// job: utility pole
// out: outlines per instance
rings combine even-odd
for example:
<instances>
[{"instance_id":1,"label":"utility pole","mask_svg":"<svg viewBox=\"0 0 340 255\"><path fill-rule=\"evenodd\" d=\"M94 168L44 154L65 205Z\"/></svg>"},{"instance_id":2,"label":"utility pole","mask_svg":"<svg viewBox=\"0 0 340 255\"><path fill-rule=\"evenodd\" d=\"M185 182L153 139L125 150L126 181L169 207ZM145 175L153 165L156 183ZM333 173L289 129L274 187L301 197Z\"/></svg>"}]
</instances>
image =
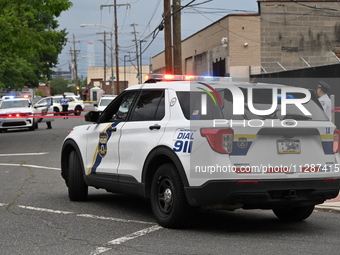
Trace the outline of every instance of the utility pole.
<instances>
[{"instance_id":1,"label":"utility pole","mask_svg":"<svg viewBox=\"0 0 340 255\"><path fill-rule=\"evenodd\" d=\"M104 39L103 43L104 47L104 74L103 83L103 87L106 83L106 65L107 67L106 60L106 33L104 30Z\"/></svg>"},{"instance_id":2,"label":"utility pole","mask_svg":"<svg viewBox=\"0 0 340 255\"><path fill-rule=\"evenodd\" d=\"M73 43L73 50L70 50L71 56L72 56L73 68L74 82L75 80L75 86L74 91L75 89L75 95L77 95L78 81L77 63L77 54L79 54L80 50L76 50L76 43L79 43L79 41L75 41L75 36L73 33L73 41L70 43Z\"/></svg>"},{"instance_id":3,"label":"utility pole","mask_svg":"<svg viewBox=\"0 0 340 255\"><path fill-rule=\"evenodd\" d=\"M143 69L142 64L142 42L147 42L144 40L139 40L140 46L140 55L139 53L140 57L139 55L140 59L140 74L141 78L140 79L140 83L143 83L143 74L142 67Z\"/></svg>"},{"instance_id":4,"label":"utility pole","mask_svg":"<svg viewBox=\"0 0 340 255\"><path fill-rule=\"evenodd\" d=\"M174 74L178 74L178 75L182 74L182 61L181 40L181 11L180 13L181 7L181 0L173 0L173 54L174 70Z\"/></svg>"},{"instance_id":5,"label":"utility pole","mask_svg":"<svg viewBox=\"0 0 340 255\"><path fill-rule=\"evenodd\" d=\"M136 50L136 54L137 70L137 76L139 85L141 83L140 78L140 73L139 58L138 43L136 35L139 32L136 32L135 28L136 24L132 24L129 26L132 26L134 31L130 33L134 34L134 40L133 40L135 43Z\"/></svg>"},{"instance_id":6,"label":"utility pole","mask_svg":"<svg viewBox=\"0 0 340 255\"><path fill-rule=\"evenodd\" d=\"M114 7L114 26L115 44L115 50L116 68L116 78L117 90L116 88L117 94L116 92L117 96L120 92L119 79L119 57L118 53L119 53L118 37L118 33L117 14L117 6L131 6L128 4L117 4L116 0L114 0L114 4L112 5L101 5L101 9L104 7Z\"/></svg>"},{"instance_id":7,"label":"utility pole","mask_svg":"<svg viewBox=\"0 0 340 255\"><path fill-rule=\"evenodd\" d=\"M124 82L126 82L126 57L128 57L128 55L124 55Z\"/></svg>"},{"instance_id":8,"label":"utility pole","mask_svg":"<svg viewBox=\"0 0 340 255\"><path fill-rule=\"evenodd\" d=\"M111 47L108 47L106 43L107 41L106 36L107 32L106 31L98 33L96 34L104 34L104 42L103 40L104 48L104 80L102 81L106 82L107 72L107 68L106 70L107 64L106 58L107 60L106 48L108 48L110 49L111 67L111 77L113 77L114 76L113 71L113 54L112 37L113 33L112 32L110 33L111 37ZM114 95L114 90L113 81L111 81L112 85L113 92L112 92Z\"/></svg>"},{"instance_id":9,"label":"utility pole","mask_svg":"<svg viewBox=\"0 0 340 255\"><path fill-rule=\"evenodd\" d=\"M165 50L165 71L170 74L173 73L172 62L172 42L171 44L172 39L171 32L172 34L171 27L171 9L170 0L164 0L164 11L163 15L164 23L164 30Z\"/></svg>"}]
</instances>

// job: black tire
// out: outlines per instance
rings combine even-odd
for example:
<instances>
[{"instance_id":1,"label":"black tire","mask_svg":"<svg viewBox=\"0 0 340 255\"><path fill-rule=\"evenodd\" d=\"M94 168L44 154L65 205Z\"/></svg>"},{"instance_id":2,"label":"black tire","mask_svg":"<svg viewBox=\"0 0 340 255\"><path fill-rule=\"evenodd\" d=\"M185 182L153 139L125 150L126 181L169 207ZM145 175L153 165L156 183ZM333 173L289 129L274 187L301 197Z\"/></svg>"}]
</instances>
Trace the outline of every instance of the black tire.
<instances>
[{"instance_id":1,"label":"black tire","mask_svg":"<svg viewBox=\"0 0 340 255\"><path fill-rule=\"evenodd\" d=\"M186 226L187 220L190 214L191 208L187 201L185 196L184 189L180 176L175 166L171 163L167 163L160 166L157 170L153 178L151 186L151 205L154 216L159 224L164 227L171 228L180 228Z\"/></svg>"},{"instance_id":2,"label":"black tire","mask_svg":"<svg viewBox=\"0 0 340 255\"><path fill-rule=\"evenodd\" d=\"M36 124L34 120L31 127L29 127L30 132L31 131L34 131L36 128Z\"/></svg>"},{"instance_id":3,"label":"black tire","mask_svg":"<svg viewBox=\"0 0 340 255\"><path fill-rule=\"evenodd\" d=\"M81 114L82 108L80 106L76 106L74 112L75 110L74 115L79 116Z\"/></svg>"},{"instance_id":4,"label":"black tire","mask_svg":"<svg viewBox=\"0 0 340 255\"><path fill-rule=\"evenodd\" d=\"M313 205L308 206L294 207L282 209L273 209L274 214L281 220L286 221L295 222L304 220L308 218L313 212L315 206Z\"/></svg>"},{"instance_id":5,"label":"black tire","mask_svg":"<svg viewBox=\"0 0 340 255\"><path fill-rule=\"evenodd\" d=\"M88 194L88 187L85 182L84 179L84 174L78 154L73 150L70 154L69 158L68 173L68 177L67 182L69 199L72 201L83 201L87 200Z\"/></svg>"},{"instance_id":6,"label":"black tire","mask_svg":"<svg viewBox=\"0 0 340 255\"><path fill-rule=\"evenodd\" d=\"M54 106L53 112L54 110L54 116L58 116L60 111L59 112L59 108L55 107Z\"/></svg>"}]
</instances>

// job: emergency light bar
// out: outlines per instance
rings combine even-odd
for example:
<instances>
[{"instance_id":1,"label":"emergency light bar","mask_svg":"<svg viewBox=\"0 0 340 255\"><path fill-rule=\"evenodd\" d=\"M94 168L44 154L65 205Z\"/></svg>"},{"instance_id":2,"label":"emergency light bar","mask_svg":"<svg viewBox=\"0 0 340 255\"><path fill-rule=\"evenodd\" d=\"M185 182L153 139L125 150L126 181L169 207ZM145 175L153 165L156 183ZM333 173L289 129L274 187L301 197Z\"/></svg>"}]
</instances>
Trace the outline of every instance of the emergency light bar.
<instances>
[{"instance_id":1,"label":"emergency light bar","mask_svg":"<svg viewBox=\"0 0 340 255\"><path fill-rule=\"evenodd\" d=\"M153 81L155 82L160 81L224 81L231 82L233 78L229 77L224 77L210 76L206 76L186 75L181 75L163 74L149 74L145 76L145 83L150 83Z\"/></svg>"}]
</instances>

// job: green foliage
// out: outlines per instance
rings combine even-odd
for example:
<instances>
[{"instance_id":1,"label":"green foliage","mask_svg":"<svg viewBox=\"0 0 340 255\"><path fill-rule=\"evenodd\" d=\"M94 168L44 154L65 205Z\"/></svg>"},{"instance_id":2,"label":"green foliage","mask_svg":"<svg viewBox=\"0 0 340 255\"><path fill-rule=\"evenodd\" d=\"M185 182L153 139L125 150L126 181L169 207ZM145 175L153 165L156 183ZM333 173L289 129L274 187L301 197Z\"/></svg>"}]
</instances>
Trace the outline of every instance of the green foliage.
<instances>
[{"instance_id":1,"label":"green foliage","mask_svg":"<svg viewBox=\"0 0 340 255\"><path fill-rule=\"evenodd\" d=\"M35 96L44 96L44 95L43 91L36 91L35 94Z\"/></svg>"},{"instance_id":2,"label":"green foliage","mask_svg":"<svg viewBox=\"0 0 340 255\"><path fill-rule=\"evenodd\" d=\"M68 10L73 4L67 0L28 0L24 1L20 0L0 0L0 87L22 88L24 86L37 87L42 76L50 79L52 72L51 68L55 67L58 62L58 57L66 43L66 36L67 34L65 30L56 30L59 25L56 18L60 16L61 12Z\"/></svg>"},{"instance_id":3,"label":"green foliage","mask_svg":"<svg viewBox=\"0 0 340 255\"><path fill-rule=\"evenodd\" d=\"M74 87L68 87L69 84L73 84L70 81L60 77L56 77L58 78L55 78L50 81L51 87L51 94L53 95L62 94L65 92L74 92Z\"/></svg>"}]
</instances>

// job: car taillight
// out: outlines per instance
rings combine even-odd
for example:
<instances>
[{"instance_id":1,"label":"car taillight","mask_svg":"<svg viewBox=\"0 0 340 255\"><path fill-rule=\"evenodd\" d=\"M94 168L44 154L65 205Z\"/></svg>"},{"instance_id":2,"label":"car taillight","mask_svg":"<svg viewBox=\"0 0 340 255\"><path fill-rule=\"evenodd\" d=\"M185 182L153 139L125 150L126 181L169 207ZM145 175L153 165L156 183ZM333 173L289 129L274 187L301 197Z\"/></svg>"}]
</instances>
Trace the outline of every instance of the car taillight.
<instances>
[{"instance_id":1,"label":"car taillight","mask_svg":"<svg viewBox=\"0 0 340 255\"><path fill-rule=\"evenodd\" d=\"M219 153L226 154L228 154L232 152L233 145L234 135L233 129L227 128L201 128L200 132L202 136L207 138L209 144L213 150Z\"/></svg>"},{"instance_id":2,"label":"car taillight","mask_svg":"<svg viewBox=\"0 0 340 255\"><path fill-rule=\"evenodd\" d=\"M340 130L335 129L334 134L333 147L333 151L334 153L338 153L340 150Z\"/></svg>"}]
</instances>

